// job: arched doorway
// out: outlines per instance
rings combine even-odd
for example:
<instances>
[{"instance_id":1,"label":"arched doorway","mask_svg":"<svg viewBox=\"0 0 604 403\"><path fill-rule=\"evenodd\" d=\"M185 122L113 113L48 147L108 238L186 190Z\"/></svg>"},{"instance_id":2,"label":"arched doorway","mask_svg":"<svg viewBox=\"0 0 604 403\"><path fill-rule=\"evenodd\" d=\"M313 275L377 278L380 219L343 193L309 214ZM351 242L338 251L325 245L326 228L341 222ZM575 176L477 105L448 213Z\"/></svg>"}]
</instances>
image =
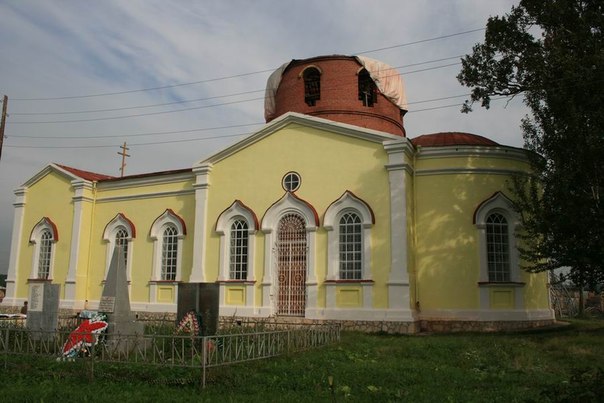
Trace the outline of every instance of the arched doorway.
<instances>
[{"instance_id":1,"label":"arched doorway","mask_svg":"<svg viewBox=\"0 0 604 403\"><path fill-rule=\"evenodd\" d=\"M284 216L280 219L278 227L276 248L277 252L277 263L278 285L277 314L285 316L304 316L306 304L306 282L307 260L307 243L305 223L303 217L298 214L290 213Z\"/></svg>"}]
</instances>

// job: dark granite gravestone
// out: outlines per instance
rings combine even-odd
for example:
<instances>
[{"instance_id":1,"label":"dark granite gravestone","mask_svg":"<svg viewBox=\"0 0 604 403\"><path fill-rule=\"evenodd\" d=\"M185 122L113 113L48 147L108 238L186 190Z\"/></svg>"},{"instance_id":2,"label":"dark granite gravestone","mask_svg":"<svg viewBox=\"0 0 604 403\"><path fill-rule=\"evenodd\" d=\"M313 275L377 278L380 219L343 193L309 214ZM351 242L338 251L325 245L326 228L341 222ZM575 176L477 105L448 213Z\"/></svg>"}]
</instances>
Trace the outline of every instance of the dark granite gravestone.
<instances>
[{"instance_id":1,"label":"dark granite gravestone","mask_svg":"<svg viewBox=\"0 0 604 403\"><path fill-rule=\"evenodd\" d=\"M126 272L126 260L122 248L115 246L113 254L99 306L98 311L106 314L108 325L107 334L132 335L142 335L144 332L144 326L141 322L136 322L136 318L130 309L130 305Z\"/></svg>"},{"instance_id":2,"label":"dark granite gravestone","mask_svg":"<svg viewBox=\"0 0 604 403\"><path fill-rule=\"evenodd\" d=\"M30 285L30 291L26 325L27 329L32 331L32 337L37 339L53 337L53 332L57 331L60 293L60 284L45 283L38 283Z\"/></svg>"},{"instance_id":3,"label":"dark granite gravestone","mask_svg":"<svg viewBox=\"0 0 604 403\"><path fill-rule=\"evenodd\" d=\"M219 305L219 287L218 283L181 283L178 287L177 316L177 323L179 323L188 312L193 311L200 314L202 318L201 331L203 336L215 335L218 327Z\"/></svg>"}]
</instances>

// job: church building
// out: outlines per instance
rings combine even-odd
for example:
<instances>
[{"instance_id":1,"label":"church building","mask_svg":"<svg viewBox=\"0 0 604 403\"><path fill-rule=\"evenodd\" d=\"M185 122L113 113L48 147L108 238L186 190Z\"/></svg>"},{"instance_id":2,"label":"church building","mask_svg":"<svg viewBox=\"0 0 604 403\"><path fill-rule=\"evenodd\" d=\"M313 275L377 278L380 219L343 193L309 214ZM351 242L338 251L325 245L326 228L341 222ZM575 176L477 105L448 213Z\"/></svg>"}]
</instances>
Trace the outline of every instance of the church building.
<instances>
[{"instance_id":1,"label":"church building","mask_svg":"<svg viewBox=\"0 0 604 403\"><path fill-rule=\"evenodd\" d=\"M473 133L445 132L408 137L403 124L407 107L402 78L395 69L369 58L333 55L292 61L281 66L268 79L265 103L265 127L186 169L120 177L103 175L52 162L17 189L6 297L1 306L20 307L28 298L32 285L48 282L61 285L61 309L68 313L98 307L114 248L123 248L132 310L144 316L176 315L179 286L184 283L218 283L220 292L219 314L223 317L268 318L314 322L336 321L351 329L411 333L423 330L491 330L533 327L552 323L547 274L531 274L521 270L515 233L520 221L510 201L510 178L530 172L526 150L502 145Z\"/></svg>"}]
</instances>

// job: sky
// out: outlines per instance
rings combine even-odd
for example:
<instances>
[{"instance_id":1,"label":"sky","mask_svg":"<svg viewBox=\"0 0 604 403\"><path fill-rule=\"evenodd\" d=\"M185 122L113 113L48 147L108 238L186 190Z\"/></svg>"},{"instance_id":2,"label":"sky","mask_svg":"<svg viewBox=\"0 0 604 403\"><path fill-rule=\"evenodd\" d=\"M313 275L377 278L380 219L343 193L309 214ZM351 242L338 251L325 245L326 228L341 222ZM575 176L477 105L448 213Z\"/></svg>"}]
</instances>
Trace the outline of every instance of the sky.
<instances>
[{"instance_id":1,"label":"sky","mask_svg":"<svg viewBox=\"0 0 604 403\"><path fill-rule=\"evenodd\" d=\"M520 120L527 112L520 98L493 102L489 111L476 106L470 115L459 112L470 90L457 82L461 58L483 39L487 17L506 14L517 1L503 0L362 0L223 0L207 1L114 0L92 1L64 0L0 0L0 95L8 96L8 115L0 164L0 273L7 273L14 212L15 190L51 162L94 172L120 176L120 145L128 144L126 175L186 168L263 127L263 99L266 80L272 71L289 60L335 54L368 56L396 67L403 77L409 109L404 122L408 138L435 132L460 131L483 135L505 145L522 147Z\"/></svg>"}]
</instances>

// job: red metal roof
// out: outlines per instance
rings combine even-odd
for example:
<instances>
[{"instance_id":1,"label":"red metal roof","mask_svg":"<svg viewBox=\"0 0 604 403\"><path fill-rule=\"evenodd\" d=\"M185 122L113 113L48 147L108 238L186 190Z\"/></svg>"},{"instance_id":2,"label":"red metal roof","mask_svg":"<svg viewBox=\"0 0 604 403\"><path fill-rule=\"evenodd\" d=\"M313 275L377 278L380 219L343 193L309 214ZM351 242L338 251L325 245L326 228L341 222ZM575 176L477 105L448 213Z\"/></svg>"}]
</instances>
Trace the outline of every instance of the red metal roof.
<instances>
[{"instance_id":1,"label":"red metal roof","mask_svg":"<svg viewBox=\"0 0 604 403\"><path fill-rule=\"evenodd\" d=\"M182 173L187 172L191 172L193 168L188 168L165 171L149 173L131 175L122 177L118 177L90 172L59 164L54 164L59 167L83 179L90 181L117 181L127 179L133 179L149 177Z\"/></svg>"},{"instance_id":2,"label":"red metal roof","mask_svg":"<svg viewBox=\"0 0 604 403\"><path fill-rule=\"evenodd\" d=\"M410 140L415 146L430 147L453 146L469 145L472 146L499 146L499 144L485 137L469 133L455 132L443 132L439 133L429 134L419 136Z\"/></svg>"},{"instance_id":3,"label":"red metal roof","mask_svg":"<svg viewBox=\"0 0 604 403\"><path fill-rule=\"evenodd\" d=\"M92 172L82 170L67 166L58 164L56 165L65 170L83 179L90 181L97 181L107 179L112 179L113 177L108 175L100 174Z\"/></svg>"}]
</instances>

